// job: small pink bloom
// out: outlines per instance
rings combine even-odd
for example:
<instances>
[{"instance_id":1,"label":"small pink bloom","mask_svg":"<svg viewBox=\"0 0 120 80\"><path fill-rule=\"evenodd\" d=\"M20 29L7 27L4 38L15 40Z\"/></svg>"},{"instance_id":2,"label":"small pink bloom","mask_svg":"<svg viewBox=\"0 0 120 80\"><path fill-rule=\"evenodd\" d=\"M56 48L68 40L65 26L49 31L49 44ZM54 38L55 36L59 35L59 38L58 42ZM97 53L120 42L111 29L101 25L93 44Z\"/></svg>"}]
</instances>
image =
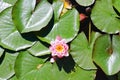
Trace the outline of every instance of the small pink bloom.
<instances>
[{"instance_id":1,"label":"small pink bloom","mask_svg":"<svg viewBox=\"0 0 120 80\"><path fill-rule=\"evenodd\" d=\"M80 14L80 21L82 21L86 19L87 17L85 14L81 13Z\"/></svg>"},{"instance_id":2,"label":"small pink bloom","mask_svg":"<svg viewBox=\"0 0 120 80\"><path fill-rule=\"evenodd\" d=\"M51 52L52 57L58 56L56 57L60 58L63 58L65 56L69 56L68 50L69 48L64 39L63 39L59 36L57 36L55 40L56 41L51 41L51 46L49 48Z\"/></svg>"}]
</instances>

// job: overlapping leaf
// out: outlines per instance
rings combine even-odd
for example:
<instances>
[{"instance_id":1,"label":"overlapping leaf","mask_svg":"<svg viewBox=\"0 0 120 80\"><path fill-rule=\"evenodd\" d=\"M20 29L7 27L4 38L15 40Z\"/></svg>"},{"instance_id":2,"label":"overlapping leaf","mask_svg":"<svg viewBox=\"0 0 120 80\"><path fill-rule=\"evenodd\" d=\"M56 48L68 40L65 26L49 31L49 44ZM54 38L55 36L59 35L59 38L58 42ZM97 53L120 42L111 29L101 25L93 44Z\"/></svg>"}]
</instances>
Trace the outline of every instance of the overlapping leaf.
<instances>
[{"instance_id":1,"label":"overlapping leaf","mask_svg":"<svg viewBox=\"0 0 120 80\"><path fill-rule=\"evenodd\" d=\"M13 53L15 54L6 52L5 55L4 60L1 62L0 67L0 79L2 80L6 79L6 80L14 75L15 71L14 70L14 66L16 58L18 54L19 53Z\"/></svg>"},{"instance_id":2,"label":"overlapping leaf","mask_svg":"<svg viewBox=\"0 0 120 80\"><path fill-rule=\"evenodd\" d=\"M94 77L95 72L94 70L92 71L86 71L76 66L73 72L72 70L70 73L65 72L63 68L60 67L61 65L58 67L59 66L55 64L57 63L52 64L49 62L44 63L42 60L42 58L38 58L31 55L27 52L23 52L20 54L19 55L17 59L15 69L17 77L21 80L34 80L32 79L39 80L93 80L95 76ZM74 65L72 65L68 67L65 68L67 69L72 66ZM67 63L65 60L65 63L69 64L72 62ZM61 64L67 66L69 65L63 64ZM68 59L67 61L69 61Z\"/></svg>"},{"instance_id":3,"label":"overlapping leaf","mask_svg":"<svg viewBox=\"0 0 120 80\"><path fill-rule=\"evenodd\" d=\"M0 57L1 57L4 51L4 49L0 47Z\"/></svg>"},{"instance_id":4,"label":"overlapping leaf","mask_svg":"<svg viewBox=\"0 0 120 80\"><path fill-rule=\"evenodd\" d=\"M119 63L120 57L119 57L120 55L120 44L119 46L120 42L120 36L116 36L114 35L111 40L111 37L109 35L105 35L103 36L102 36L97 39L94 47L93 58L96 64L108 75L112 75L117 73L118 71L119 73L120 67L120 61Z\"/></svg>"},{"instance_id":5,"label":"overlapping leaf","mask_svg":"<svg viewBox=\"0 0 120 80\"><path fill-rule=\"evenodd\" d=\"M117 17L119 17L113 8L113 5L112 0L97 0L92 10L91 18L94 24L97 28L103 32L110 33L110 34L113 33L118 33L120 30L120 19ZM109 5L106 5L107 4Z\"/></svg>"},{"instance_id":6,"label":"overlapping leaf","mask_svg":"<svg viewBox=\"0 0 120 80\"><path fill-rule=\"evenodd\" d=\"M54 14L54 21L55 21L59 20L63 7L63 2L59 0L54 0L53 4Z\"/></svg>"},{"instance_id":7,"label":"overlapping leaf","mask_svg":"<svg viewBox=\"0 0 120 80\"><path fill-rule=\"evenodd\" d=\"M18 80L16 76L13 76L13 77L8 80Z\"/></svg>"},{"instance_id":8,"label":"overlapping leaf","mask_svg":"<svg viewBox=\"0 0 120 80\"><path fill-rule=\"evenodd\" d=\"M116 9L116 11L117 9L120 14L120 7L119 9L120 5L120 0L111 0L113 1L113 5ZM120 16L120 15L119 14L119 16Z\"/></svg>"},{"instance_id":9,"label":"overlapping leaf","mask_svg":"<svg viewBox=\"0 0 120 80\"><path fill-rule=\"evenodd\" d=\"M43 60L35 57L34 57L27 52L20 52L20 54L17 58L15 66L16 77L17 75L18 79L24 80L25 79L20 79L25 76L30 75L28 79L26 78L28 80L32 80L31 77L35 78L35 77L40 75L41 74L37 74L38 73L40 68L45 65L42 64L45 62L41 61ZM35 73L36 71L36 74Z\"/></svg>"},{"instance_id":10,"label":"overlapping leaf","mask_svg":"<svg viewBox=\"0 0 120 80\"><path fill-rule=\"evenodd\" d=\"M71 47L70 52L73 58L78 65L84 69L96 69L95 65L93 63L92 56L92 52L94 44L94 43L96 39L100 34L96 33L93 33L91 37L91 42L90 43L88 42L86 37L84 33L80 33L72 42L71 45L70 49Z\"/></svg>"},{"instance_id":11,"label":"overlapping leaf","mask_svg":"<svg viewBox=\"0 0 120 80\"><path fill-rule=\"evenodd\" d=\"M15 4L17 0L3 0L3 1L12 5L14 5Z\"/></svg>"},{"instance_id":12,"label":"overlapping leaf","mask_svg":"<svg viewBox=\"0 0 120 80\"><path fill-rule=\"evenodd\" d=\"M79 14L77 10L75 9L71 9L73 10L70 10L65 14L61 17L60 18L57 23L56 21L54 24L55 25L50 25L48 26L39 33L38 32L39 36L38 36L41 40L48 41L46 42L50 43L50 41L55 40L56 36L60 36L65 39L66 39L68 43L70 41L78 34L79 28Z\"/></svg>"},{"instance_id":13,"label":"overlapping leaf","mask_svg":"<svg viewBox=\"0 0 120 80\"><path fill-rule=\"evenodd\" d=\"M0 13L0 45L5 48L16 51L27 48L33 45L34 43L34 39L33 35L28 34L26 35L27 34L22 35L19 33L15 27L15 26L12 21L11 13L12 7L9 8Z\"/></svg>"},{"instance_id":14,"label":"overlapping leaf","mask_svg":"<svg viewBox=\"0 0 120 80\"><path fill-rule=\"evenodd\" d=\"M12 11L13 15L13 20L18 30L23 33L28 32L34 31L38 31L47 25L51 18L52 18L53 12L52 6L50 5L51 4L46 1L48 0L41 0L39 4L38 3L36 7L36 0L18 0L16 4L15 4L13 8L13 13Z\"/></svg>"},{"instance_id":15,"label":"overlapping leaf","mask_svg":"<svg viewBox=\"0 0 120 80\"><path fill-rule=\"evenodd\" d=\"M0 2L0 12L1 12L8 7L12 6L11 5L5 2L1 1Z\"/></svg>"},{"instance_id":16,"label":"overlapping leaf","mask_svg":"<svg viewBox=\"0 0 120 80\"><path fill-rule=\"evenodd\" d=\"M92 5L95 1L96 0L76 0L76 2L80 5L84 6L88 6Z\"/></svg>"},{"instance_id":17,"label":"overlapping leaf","mask_svg":"<svg viewBox=\"0 0 120 80\"><path fill-rule=\"evenodd\" d=\"M35 56L42 56L48 54L50 54L50 50L49 49L45 44L45 43L40 42L36 42L35 46L34 44L30 49L28 49L29 52Z\"/></svg>"}]
</instances>

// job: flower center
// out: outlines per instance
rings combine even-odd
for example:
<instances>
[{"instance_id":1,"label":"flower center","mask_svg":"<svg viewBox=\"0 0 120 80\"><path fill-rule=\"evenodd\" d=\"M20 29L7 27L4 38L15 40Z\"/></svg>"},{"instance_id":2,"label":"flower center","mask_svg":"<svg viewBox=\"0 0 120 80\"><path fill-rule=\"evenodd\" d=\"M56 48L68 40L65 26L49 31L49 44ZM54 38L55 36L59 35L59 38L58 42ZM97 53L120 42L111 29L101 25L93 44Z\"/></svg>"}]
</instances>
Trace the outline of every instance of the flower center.
<instances>
[{"instance_id":1,"label":"flower center","mask_svg":"<svg viewBox=\"0 0 120 80\"><path fill-rule=\"evenodd\" d=\"M61 53L61 51L62 53L64 49L63 45L60 44L55 46L57 47L55 48L57 52Z\"/></svg>"}]
</instances>

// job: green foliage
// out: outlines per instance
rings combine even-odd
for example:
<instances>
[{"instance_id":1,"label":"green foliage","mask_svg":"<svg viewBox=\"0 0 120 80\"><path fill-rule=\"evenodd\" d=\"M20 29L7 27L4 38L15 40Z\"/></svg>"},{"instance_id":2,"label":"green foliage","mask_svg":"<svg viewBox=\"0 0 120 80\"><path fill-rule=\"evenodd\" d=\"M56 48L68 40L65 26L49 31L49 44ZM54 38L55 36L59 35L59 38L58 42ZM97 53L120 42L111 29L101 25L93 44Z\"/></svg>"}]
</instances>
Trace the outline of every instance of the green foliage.
<instances>
[{"instance_id":1,"label":"green foliage","mask_svg":"<svg viewBox=\"0 0 120 80\"><path fill-rule=\"evenodd\" d=\"M52 4L54 11L54 21L55 21L59 20L63 7L64 6L62 1L57 0L53 2L55 3Z\"/></svg>"},{"instance_id":2,"label":"green foliage","mask_svg":"<svg viewBox=\"0 0 120 80\"><path fill-rule=\"evenodd\" d=\"M107 80L120 80L120 22L120 0L74 0L17 0L2 0L0 3L0 80L103 80L105 79L97 79L99 75L102 78L102 75L98 73L103 71L105 76ZM51 56L50 46L57 36L60 36L64 40L66 40L66 43L69 47L69 56L61 58ZM53 57L56 62L50 62ZM79 15L83 13L85 15Z\"/></svg>"},{"instance_id":3,"label":"green foliage","mask_svg":"<svg viewBox=\"0 0 120 80\"><path fill-rule=\"evenodd\" d=\"M120 55L120 46L119 48L120 44L119 46L120 42L120 36L115 36L115 34L112 38L112 40L109 35L104 35L100 37L96 40L96 41L93 54L93 58L96 63L97 64L101 67L104 72L109 75L112 75L118 72L119 72L120 68L120 61L119 63L120 57L119 58Z\"/></svg>"},{"instance_id":4,"label":"green foliage","mask_svg":"<svg viewBox=\"0 0 120 80\"><path fill-rule=\"evenodd\" d=\"M80 5L84 6L88 6L92 5L95 1L96 0L76 0L76 2Z\"/></svg>"},{"instance_id":5,"label":"green foliage","mask_svg":"<svg viewBox=\"0 0 120 80\"><path fill-rule=\"evenodd\" d=\"M0 79L7 79L14 75L15 71L14 70L14 66L16 58L18 54L19 53L14 53L4 52L6 53L2 55L4 55L4 59L1 64L0 67Z\"/></svg>"},{"instance_id":6,"label":"green foliage","mask_svg":"<svg viewBox=\"0 0 120 80\"><path fill-rule=\"evenodd\" d=\"M3 0L4 2L14 5L15 4L17 0Z\"/></svg>"},{"instance_id":7,"label":"green foliage","mask_svg":"<svg viewBox=\"0 0 120 80\"><path fill-rule=\"evenodd\" d=\"M93 73L94 75L95 71L86 71L82 69L79 67L75 66L75 69L74 66L73 66L74 64L74 62L70 59L72 58L63 59L62 61L58 61L57 63L52 64L49 62L44 62L42 58L38 58L31 55L27 52L21 52L18 56L18 58L17 58L15 67L16 75L18 78L18 79L23 80L35 80L33 79L38 80L63 80L63 79L66 80L80 80L78 79L85 80L93 80L94 78ZM70 63L66 63L67 60ZM73 68L74 68L74 70L73 72L72 69ZM73 67L72 67L69 66L72 65ZM68 65L63 64L65 63ZM80 75L82 76L79 76Z\"/></svg>"},{"instance_id":8,"label":"green foliage","mask_svg":"<svg viewBox=\"0 0 120 80\"><path fill-rule=\"evenodd\" d=\"M29 36L29 34L25 35L27 34L22 35L18 32L15 26L12 21L11 13L12 7L10 7L0 13L0 45L4 47L5 48L16 51L27 48L31 46L36 42L34 41L31 41L30 37L33 37L31 36L33 35ZM34 36L33 39L34 40Z\"/></svg>"},{"instance_id":9,"label":"green foliage","mask_svg":"<svg viewBox=\"0 0 120 80\"><path fill-rule=\"evenodd\" d=\"M35 45L33 45L30 49L29 47L28 51L35 56L42 56L46 54L50 54L50 51L45 44L46 43L40 42L36 42Z\"/></svg>"},{"instance_id":10,"label":"green foliage","mask_svg":"<svg viewBox=\"0 0 120 80\"><path fill-rule=\"evenodd\" d=\"M18 0L14 6L13 9L12 13L13 15L13 20L18 30L23 33L28 32L34 31L38 31L47 25L50 20L51 19L53 10L51 5L45 0L42 0L39 5L38 3L36 7L36 0Z\"/></svg>"},{"instance_id":11,"label":"green foliage","mask_svg":"<svg viewBox=\"0 0 120 80\"><path fill-rule=\"evenodd\" d=\"M4 49L0 47L0 58L4 52Z\"/></svg>"},{"instance_id":12,"label":"green foliage","mask_svg":"<svg viewBox=\"0 0 120 80\"><path fill-rule=\"evenodd\" d=\"M1 12L8 7L12 6L12 5L2 1L0 1L0 12Z\"/></svg>"},{"instance_id":13,"label":"green foliage","mask_svg":"<svg viewBox=\"0 0 120 80\"><path fill-rule=\"evenodd\" d=\"M88 70L92 69L96 69L95 65L93 64L92 57L93 44L92 44L93 41L94 44L94 42L98 35L99 37L99 34L98 33L94 33L92 34L93 38L93 40L92 41L90 44L88 41L84 33L80 33L76 38L76 39L72 41L71 46L71 51L70 52L73 57L73 58L78 65L84 69L88 69Z\"/></svg>"},{"instance_id":14,"label":"green foliage","mask_svg":"<svg viewBox=\"0 0 120 80\"><path fill-rule=\"evenodd\" d=\"M39 33L38 38L49 43L51 43L49 42L53 40L57 37L55 36L60 36L65 39L66 39L67 43L68 42L74 39L74 38L77 34L79 30L79 15L77 10L75 9L71 9L73 10L70 10L62 16L60 17L58 21L55 21L52 25L52 21L51 24L47 26L48 28L47 32L46 29L46 27L44 30L40 31L40 35ZM45 34L45 38L44 36ZM58 14L59 16L59 13Z\"/></svg>"},{"instance_id":15,"label":"green foliage","mask_svg":"<svg viewBox=\"0 0 120 80\"><path fill-rule=\"evenodd\" d=\"M117 9L115 10L119 10L117 11L120 12L120 7L119 9L120 3L119 4L120 0L113 0L113 7Z\"/></svg>"},{"instance_id":16,"label":"green foliage","mask_svg":"<svg viewBox=\"0 0 120 80\"><path fill-rule=\"evenodd\" d=\"M113 8L113 7L112 3L113 5L112 0L97 0L94 7L92 11L91 18L94 24L95 25L97 25L95 26L103 32L105 32L111 34L118 33L120 30L120 22L119 15L117 15L117 14ZM110 5L105 5L108 4Z\"/></svg>"}]
</instances>

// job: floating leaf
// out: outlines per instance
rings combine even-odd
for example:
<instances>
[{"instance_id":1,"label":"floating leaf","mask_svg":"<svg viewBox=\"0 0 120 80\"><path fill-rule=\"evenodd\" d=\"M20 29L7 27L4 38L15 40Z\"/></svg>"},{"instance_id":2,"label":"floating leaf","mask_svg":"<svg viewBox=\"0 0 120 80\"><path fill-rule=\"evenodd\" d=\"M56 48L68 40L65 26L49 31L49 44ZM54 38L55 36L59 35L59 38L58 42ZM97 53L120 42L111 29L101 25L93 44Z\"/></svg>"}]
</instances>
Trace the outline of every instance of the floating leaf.
<instances>
[{"instance_id":1,"label":"floating leaf","mask_svg":"<svg viewBox=\"0 0 120 80\"><path fill-rule=\"evenodd\" d=\"M39 69L43 66L45 65L43 65L44 61L43 63L42 59L37 58L31 55L27 52L20 52L20 53L17 58L15 65L15 70L17 78L21 80L25 80L24 79L20 79L25 76L30 75L29 77L31 76L32 78L36 78L34 77L41 75L39 74L37 74L38 72L39 73ZM35 71L37 73L35 75ZM27 79L30 80L29 78Z\"/></svg>"},{"instance_id":2,"label":"floating leaf","mask_svg":"<svg viewBox=\"0 0 120 80\"><path fill-rule=\"evenodd\" d=\"M40 56L48 54L50 54L50 52L49 48L45 46L45 43L38 42L29 49L28 50L29 52L35 56Z\"/></svg>"},{"instance_id":3,"label":"floating leaf","mask_svg":"<svg viewBox=\"0 0 120 80\"><path fill-rule=\"evenodd\" d=\"M11 14L12 7L11 7L9 8L8 8L2 12L0 14L0 42L1 46L3 46L5 48L16 51L27 48L33 45L35 42L33 39L34 39L33 35L27 34L21 35L17 30L15 27L15 26L12 21Z\"/></svg>"},{"instance_id":4,"label":"floating leaf","mask_svg":"<svg viewBox=\"0 0 120 80\"><path fill-rule=\"evenodd\" d=\"M5 56L1 64L0 65L0 80L8 79L9 78L13 76L15 72L14 71L14 65L16 58L18 54L19 53L10 53L6 52L5 55Z\"/></svg>"},{"instance_id":5,"label":"floating leaf","mask_svg":"<svg viewBox=\"0 0 120 80\"><path fill-rule=\"evenodd\" d=\"M4 2L14 5L15 4L17 0L3 0Z\"/></svg>"},{"instance_id":6,"label":"floating leaf","mask_svg":"<svg viewBox=\"0 0 120 80\"><path fill-rule=\"evenodd\" d=\"M113 5L119 12L120 14L120 0L111 0L113 1ZM120 15L119 14L119 16L120 16Z\"/></svg>"},{"instance_id":7,"label":"floating leaf","mask_svg":"<svg viewBox=\"0 0 120 80\"><path fill-rule=\"evenodd\" d=\"M95 65L93 63L92 57L92 53L93 47L95 40L100 34L96 33L93 33L92 36L90 44L89 42L88 42L86 37L84 33L81 33L72 41L71 46L70 53L77 64L84 69L96 69Z\"/></svg>"},{"instance_id":8,"label":"floating leaf","mask_svg":"<svg viewBox=\"0 0 120 80\"><path fill-rule=\"evenodd\" d=\"M92 20L94 24L97 28L103 32L110 33L110 34L113 33L118 33L120 30L120 19L117 18L118 16L114 10L112 4L112 0L97 0L92 10L91 17ZM110 5L105 5L108 4Z\"/></svg>"},{"instance_id":9,"label":"floating leaf","mask_svg":"<svg viewBox=\"0 0 120 80\"><path fill-rule=\"evenodd\" d=\"M0 12L1 12L8 7L12 6L11 5L5 2L1 1L0 2Z\"/></svg>"},{"instance_id":10,"label":"floating leaf","mask_svg":"<svg viewBox=\"0 0 120 80\"><path fill-rule=\"evenodd\" d=\"M12 13L13 15L13 20L18 30L23 33L28 32L34 31L38 31L47 25L51 18L52 18L53 12L52 6L50 5L51 4L46 1L48 0L41 0L39 4L36 6L35 7L36 3L36 0L18 0L16 4L14 5Z\"/></svg>"},{"instance_id":11,"label":"floating leaf","mask_svg":"<svg viewBox=\"0 0 120 80\"><path fill-rule=\"evenodd\" d=\"M92 5L95 1L96 0L76 0L76 2L80 5L84 6L88 6Z\"/></svg>"},{"instance_id":12,"label":"floating leaf","mask_svg":"<svg viewBox=\"0 0 120 80\"><path fill-rule=\"evenodd\" d=\"M1 57L4 51L4 49L0 47L0 57Z\"/></svg>"},{"instance_id":13,"label":"floating leaf","mask_svg":"<svg viewBox=\"0 0 120 80\"><path fill-rule=\"evenodd\" d=\"M50 41L55 40L56 36L61 36L64 40L65 38L68 43L69 41L73 40L74 37L78 34L79 28L79 14L77 10L75 9L71 9L73 10L70 10L59 19L57 23L56 21L53 27L53 24L50 29L50 26L45 28L45 29L38 33L40 35L37 37L44 41L48 41L46 42L50 43ZM43 36L44 34L45 36L46 37Z\"/></svg>"},{"instance_id":14,"label":"floating leaf","mask_svg":"<svg viewBox=\"0 0 120 80\"><path fill-rule=\"evenodd\" d=\"M111 37L109 35L105 35L100 37L96 40L96 42L94 47L93 58L94 62L108 75L112 75L115 74L120 71L120 61L119 63L120 57L119 57L120 55L120 44L119 46L120 42L120 36L116 36L114 35L111 40Z\"/></svg>"},{"instance_id":15,"label":"floating leaf","mask_svg":"<svg viewBox=\"0 0 120 80\"><path fill-rule=\"evenodd\" d=\"M18 80L16 76L13 76L13 77L8 80Z\"/></svg>"},{"instance_id":16,"label":"floating leaf","mask_svg":"<svg viewBox=\"0 0 120 80\"><path fill-rule=\"evenodd\" d=\"M94 73L95 75L95 71L94 70L90 71L86 71L82 69L77 66L75 67L74 71L72 71L69 73L65 72L63 68L62 70L62 67L60 71L60 65L59 68L57 64L56 66L56 63L52 64L49 62L44 63L41 58L38 58L31 55L27 52L23 52L20 54L19 55L16 61L15 72L16 70L16 76L21 80L57 80L55 79L60 80L93 80L95 78ZM68 63L65 61L64 61L65 63L70 64L71 64L71 63L72 62ZM69 65L61 64L64 65L64 67ZM65 68L68 69L68 67ZM68 59L67 61L69 61ZM58 63L60 64L62 63ZM70 65L72 66L74 65Z\"/></svg>"},{"instance_id":17,"label":"floating leaf","mask_svg":"<svg viewBox=\"0 0 120 80\"><path fill-rule=\"evenodd\" d=\"M54 20L59 20L61 12L62 12L63 6L63 2L59 0L55 0L53 3L54 15Z\"/></svg>"}]
</instances>

